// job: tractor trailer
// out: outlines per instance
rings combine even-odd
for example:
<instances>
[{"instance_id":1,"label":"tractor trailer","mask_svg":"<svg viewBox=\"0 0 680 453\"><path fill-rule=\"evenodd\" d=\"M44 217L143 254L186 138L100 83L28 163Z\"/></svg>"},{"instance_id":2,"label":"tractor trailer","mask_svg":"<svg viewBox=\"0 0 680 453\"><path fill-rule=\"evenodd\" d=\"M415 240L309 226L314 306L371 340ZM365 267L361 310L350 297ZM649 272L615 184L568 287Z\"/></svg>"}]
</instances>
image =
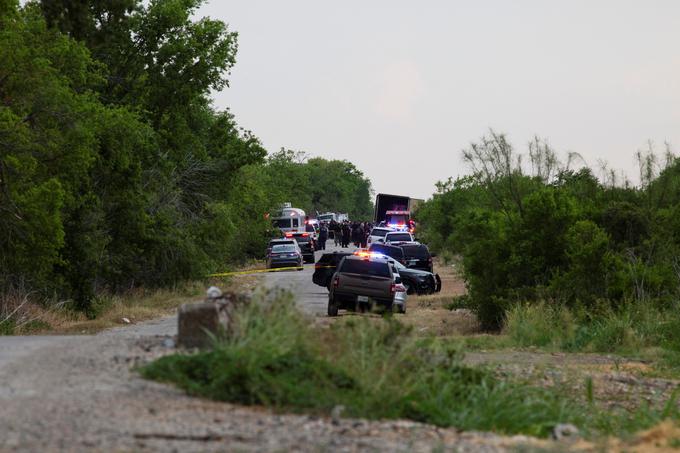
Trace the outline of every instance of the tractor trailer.
<instances>
[{"instance_id":1,"label":"tractor trailer","mask_svg":"<svg viewBox=\"0 0 680 453\"><path fill-rule=\"evenodd\" d=\"M415 199L405 196L382 194L377 194L375 203L374 220L376 224L384 223L384 225L389 226L412 229L413 227L413 222L411 218L411 212L424 200Z\"/></svg>"}]
</instances>

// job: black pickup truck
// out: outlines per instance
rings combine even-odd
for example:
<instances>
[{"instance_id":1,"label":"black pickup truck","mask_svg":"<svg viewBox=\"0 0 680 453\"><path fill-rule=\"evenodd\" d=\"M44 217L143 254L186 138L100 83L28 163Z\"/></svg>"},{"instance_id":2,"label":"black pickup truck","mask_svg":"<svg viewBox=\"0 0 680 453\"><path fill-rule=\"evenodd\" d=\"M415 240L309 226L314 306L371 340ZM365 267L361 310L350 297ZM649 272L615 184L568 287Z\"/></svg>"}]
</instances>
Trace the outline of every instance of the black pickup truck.
<instances>
[{"instance_id":1,"label":"black pickup truck","mask_svg":"<svg viewBox=\"0 0 680 453\"><path fill-rule=\"evenodd\" d=\"M338 265L342 259L346 256L352 255L352 253L335 251L335 252L323 254L315 264L315 270L313 276L313 282L317 285L325 287L330 290L331 280L333 275L336 271Z\"/></svg>"}]
</instances>

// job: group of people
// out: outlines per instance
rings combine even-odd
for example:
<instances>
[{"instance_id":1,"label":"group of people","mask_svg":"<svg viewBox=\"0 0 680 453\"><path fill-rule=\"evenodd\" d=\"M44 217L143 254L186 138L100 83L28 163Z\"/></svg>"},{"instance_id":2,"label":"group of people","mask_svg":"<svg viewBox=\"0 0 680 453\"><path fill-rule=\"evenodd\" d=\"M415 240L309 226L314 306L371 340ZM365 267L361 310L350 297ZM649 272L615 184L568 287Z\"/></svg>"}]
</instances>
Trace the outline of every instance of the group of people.
<instances>
[{"instance_id":1,"label":"group of people","mask_svg":"<svg viewBox=\"0 0 680 453\"><path fill-rule=\"evenodd\" d=\"M352 222L346 221L341 223L332 220L328 224L324 222L320 224L318 236L318 244L320 250L325 250L326 241L332 236L336 246L340 245L344 248L348 247L351 242L357 247L366 248L368 238L373 227L372 223L368 222Z\"/></svg>"}]
</instances>

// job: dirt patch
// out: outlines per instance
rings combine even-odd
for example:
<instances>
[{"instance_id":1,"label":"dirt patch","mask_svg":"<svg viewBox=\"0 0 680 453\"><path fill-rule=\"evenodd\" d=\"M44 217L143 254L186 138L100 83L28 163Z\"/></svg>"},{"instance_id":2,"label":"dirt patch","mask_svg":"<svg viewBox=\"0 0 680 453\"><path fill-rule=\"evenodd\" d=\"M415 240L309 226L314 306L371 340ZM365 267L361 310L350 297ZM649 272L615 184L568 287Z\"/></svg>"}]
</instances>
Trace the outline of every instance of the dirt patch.
<instances>
[{"instance_id":1,"label":"dirt patch","mask_svg":"<svg viewBox=\"0 0 680 453\"><path fill-rule=\"evenodd\" d=\"M623 452L640 453L657 453L675 451L677 452L680 448L680 428L674 423L670 421L666 421L636 435L632 441L624 441L620 439L609 439L603 446L593 447L586 450L593 451Z\"/></svg>"},{"instance_id":2,"label":"dirt patch","mask_svg":"<svg viewBox=\"0 0 680 453\"><path fill-rule=\"evenodd\" d=\"M417 333L425 335L433 335L441 337L464 335L468 335L478 331L478 324L475 316L467 310L449 310L440 306L432 306L426 302L416 301L415 307L412 303L404 316L398 319L405 324L413 327Z\"/></svg>"},{"instance_id":3,"label":"dirt patch","mask_svg":"<svg viewBox=\"0 0 680 453\"><path fill-rule=\"evenodd\" d=\"M439 274L442 281L442 288L440 293L437 294L440 296L446 296L450 298L463 295L467 292L465 283L456 265L454 264L445 264L438 257L434 261L434 267L435 273Z\"/></svg>"},{"instance_id":4,"label":"dirt patch","mask_svg":"<svg viewBox=\"0 0 680 453\"><path fill-rule=\"evenodd\" d=\"M443 337L461 335L469 335L479 331L478 323L473 313L468 310L451 310L447 308L452 302L454 297L464 295L466 291L464 281L454 265L442 263L437 257L435 261L435 270L442 280L442 292L430 295L410 295L407 304L407 313L399 318L402 322L413 327L419 334Z\"/></svg>"}]
</instances>

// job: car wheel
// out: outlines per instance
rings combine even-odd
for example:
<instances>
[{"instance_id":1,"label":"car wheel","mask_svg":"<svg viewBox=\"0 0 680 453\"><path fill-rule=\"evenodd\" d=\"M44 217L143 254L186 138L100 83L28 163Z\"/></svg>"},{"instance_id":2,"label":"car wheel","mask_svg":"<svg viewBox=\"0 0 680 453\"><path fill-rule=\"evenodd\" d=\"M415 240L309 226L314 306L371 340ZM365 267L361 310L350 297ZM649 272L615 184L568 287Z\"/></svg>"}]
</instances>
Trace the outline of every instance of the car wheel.
<instances>
[{"instance_id":1,"label":"car wheel","mask_svg":"<svg viewBox=\"0 0 680 453\"><path fill-rule=\"evenodd\" d=\"M338 306L337 304L332 297L329 296L328 303L327 313L329 317L334 317L338 316Z\"/></svg>"},{"instance_id":2,"label":"car wheel","mask_svg":"<svg viewBox=\"0 0 680 453\"><path fill-rule=\"evenodd\" d=\"M406 312L406 310L405 305L401 304L393 304L392 309L393 312L401 314L405 314Z\"/></svg>"}]
</instances>

